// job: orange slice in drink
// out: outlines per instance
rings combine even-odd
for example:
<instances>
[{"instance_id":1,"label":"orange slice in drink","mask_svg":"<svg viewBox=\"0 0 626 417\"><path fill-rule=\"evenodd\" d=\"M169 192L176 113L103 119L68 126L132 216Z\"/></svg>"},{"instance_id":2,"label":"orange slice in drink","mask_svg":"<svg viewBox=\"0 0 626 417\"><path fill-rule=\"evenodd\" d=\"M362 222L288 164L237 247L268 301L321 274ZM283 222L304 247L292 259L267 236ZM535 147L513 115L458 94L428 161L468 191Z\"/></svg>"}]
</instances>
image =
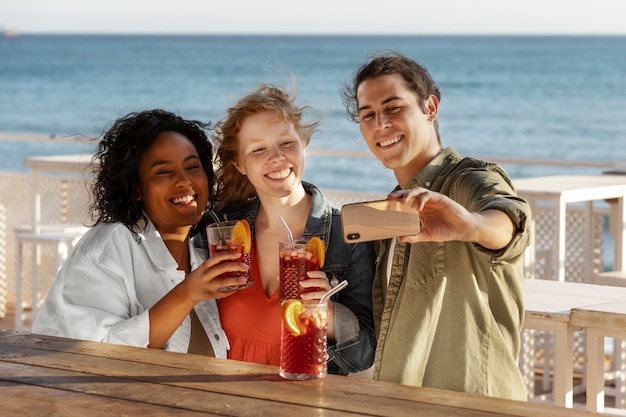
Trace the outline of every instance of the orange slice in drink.
<instances>
[{"instance_id":1,"label":"orange slice in drink","mask_svg":"<svg viewBox=\"0 0 626 417\"><path fill-rule=\"evenodd\" d=\"M233 242L236 246L239 249L246 253L250 253L251 249L251 230L248 222L244 219L237 221L234 227L233 234Z\"/></svg>"},{"instance_id":2,"label":"orange slice in drink","mask_svg":"<svg viewBox=\"0 0 626 417\"><path fill-rule=\"evenodd\" d=\"M310 238L306 244L304 248L318 258L319 268L323 267L325 259L325 248L322 240L319 237L315 236Z\"/></svg>"},{"instance_id":3,"label":"orange slice in drink","mask_svg":"<svg viewBox=\"0 0 626 417\"><path fill-rule=\"evenodd\" d=\"M305 310L301 300L293 299L289 299L284 302L282 306L283 322L289 332L295 337L306 334L307 326L308 322L304 324L301 316L305 314Z\"/></svg>"}]
</instances>

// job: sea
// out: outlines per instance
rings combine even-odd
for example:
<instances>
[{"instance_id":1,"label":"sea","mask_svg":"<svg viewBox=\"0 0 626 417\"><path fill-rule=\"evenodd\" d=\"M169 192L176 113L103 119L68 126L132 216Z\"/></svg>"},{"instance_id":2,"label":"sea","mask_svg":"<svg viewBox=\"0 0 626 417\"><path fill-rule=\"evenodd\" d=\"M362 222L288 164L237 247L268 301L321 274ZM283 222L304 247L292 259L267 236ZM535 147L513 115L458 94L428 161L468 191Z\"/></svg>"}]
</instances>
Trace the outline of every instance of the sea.
<instances>
[{"instance_id":1,"label":"sea","mask_svg":"<svg viewBox=\"0 0 626 417\"><path fill-rule=\"evenodd\" d=\"M486 157L554 159L572 161L626 161L626 36L356 36L150 35L21 35L0 38L0 132L15 132L49 136L46 142L0 140L0 171L25 171L25 156L91 152L95 141L68 143L60 139L77 136L96 139L117 118L133 111L160 108L176 112L185 118L216 122L236 99L262 83L276 83L296 92L299 104L310 106L309 120L321 119L322 125L312 140L304 179L325 188L385 193L396 185L393 175L372 158L331 158L313 155L315 149L367 153L357 125L348 119L341 98L342 87L351 80L357 67L366 61L370 54L392 50L408 55L427 67L443 93L438 116L443 145L452 147L462 154ZM549 174L549 166L504 166L514 178Z\"/></svg>"}]
</instances>

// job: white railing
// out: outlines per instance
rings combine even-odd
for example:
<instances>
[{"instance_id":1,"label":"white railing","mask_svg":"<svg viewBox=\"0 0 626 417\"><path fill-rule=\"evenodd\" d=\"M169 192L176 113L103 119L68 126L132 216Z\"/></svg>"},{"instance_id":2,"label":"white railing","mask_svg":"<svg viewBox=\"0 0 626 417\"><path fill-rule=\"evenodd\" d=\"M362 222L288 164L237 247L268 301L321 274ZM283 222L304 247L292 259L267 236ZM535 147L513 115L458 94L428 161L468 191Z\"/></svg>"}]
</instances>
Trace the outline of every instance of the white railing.
<instances>
[{"instance_id":1,"label":"white railing","mask_svg":"<svg viewBox=\"0 0 626 417\"><path fill-rule=\"evenodd\" d=\"M89 197L85 178L77 177L76 174L66 176L58 175L40 176L47 197L45 199L52 204L48 207L42 205L41 210L49 223L89 223L87 204ZM33 216L31 204L33 189L32 175L28 173L4 172L0 171L0 203L6 207L7 225L29 224ZM608 161L604 162L500 157L478 157L502 164L559 167L567 171L579 168L592 169L600 173L604 171L620 169L626 165L625 161ZM333 205L339 207L347 203L385 197L384 193L366 192L352 190L324 188L322 190ZM75 136L52 136L39 134L0 132L0 141L4 140L67 143L82 143L92 140ZM6 255L7 299L12 302L14 295L13 278L15 271L15 254L13 226L8 226L6 233ZM307 149L307 157L326 158L340 158L373 159L372 155L367 151L330 150L326 149Z\"/></svg>"}]
</instances>

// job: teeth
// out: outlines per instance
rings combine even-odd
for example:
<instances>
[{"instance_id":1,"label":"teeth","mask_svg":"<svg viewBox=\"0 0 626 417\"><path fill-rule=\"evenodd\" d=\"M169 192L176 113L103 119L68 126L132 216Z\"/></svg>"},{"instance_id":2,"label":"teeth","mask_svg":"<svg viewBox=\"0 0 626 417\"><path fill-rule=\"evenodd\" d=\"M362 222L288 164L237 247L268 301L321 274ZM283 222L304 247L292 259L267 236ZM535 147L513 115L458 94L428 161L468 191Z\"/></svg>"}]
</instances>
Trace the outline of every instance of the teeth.
<instances>
[{"instance_id":1,"label":"teeth","mask_svg":"<svg viewBox=\"0 0 626 417\"><path fill-rule=\"evenodd\" d=\"M401 140L401 136L398 136L384 141L383 142L379 142L379 146L382 147L386 147L394 144L399 142Z\"/></svg>"},{"instance_id":2,"label":"teeth","mask_svg":"<svg viewBox=\"0 0 626 417\"><path fill-rule=\"evenodd\" d=\"M268 177L272 179L276 179L277 180L286 178L290 173L291 170L289 168L285 168L285 169L278 171L274 171L267 174Z\"/></svg>"},{"instance_id":3,"label":"teeth","mask_svg":"<svg viewBox=\"0 0 626 417\"><path fill-rule=\"evenodd\" d=\"M188 196L184 196L176 198L172 200L175 204L185 204L189 203L195 199L193 195L186 195Z\"/></svg>"}]
</instances>

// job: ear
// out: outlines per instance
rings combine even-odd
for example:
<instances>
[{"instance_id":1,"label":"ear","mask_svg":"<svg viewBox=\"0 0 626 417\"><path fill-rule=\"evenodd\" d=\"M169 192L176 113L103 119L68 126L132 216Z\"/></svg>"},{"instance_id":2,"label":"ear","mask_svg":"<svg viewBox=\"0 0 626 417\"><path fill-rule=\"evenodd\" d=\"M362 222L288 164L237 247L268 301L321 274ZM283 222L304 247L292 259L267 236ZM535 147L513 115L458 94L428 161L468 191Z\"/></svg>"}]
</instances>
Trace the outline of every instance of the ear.
<instances>
[{"instance_id":1,"label":"ear","mask_svg":"<svg viewBox=\"0 0 626 417\"><path fill-rule=\"evenodd\" d=\"M426 111L427 109L428 119L429 121L433 121L437 119L438 115L438 109L439 101L436 96L432 95L425 101Z\"/></svg>"},{"instance_id":2,"label":"ear","mask_svg":"<svg viewBox=\"0 0 626 417\"><path fill-rule=\"evenodd\" d=\"M235 161L232 162L232 163L235 168L243 175L247 175L245 168L239 163Z\"/></svg>"}]
</instances>

